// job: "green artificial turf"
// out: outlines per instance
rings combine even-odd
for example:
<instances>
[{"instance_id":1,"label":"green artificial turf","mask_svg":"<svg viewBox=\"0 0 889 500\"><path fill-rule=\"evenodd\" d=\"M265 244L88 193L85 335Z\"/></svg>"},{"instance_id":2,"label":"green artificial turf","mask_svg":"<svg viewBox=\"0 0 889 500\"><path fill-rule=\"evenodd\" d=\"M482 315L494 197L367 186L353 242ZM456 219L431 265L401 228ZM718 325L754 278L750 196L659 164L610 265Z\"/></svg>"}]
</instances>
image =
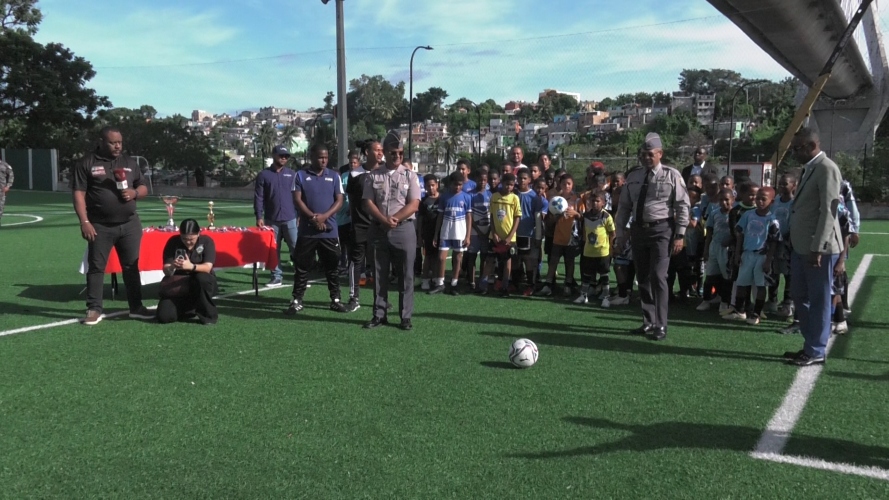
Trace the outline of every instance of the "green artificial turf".
<instances>
[{"instance_id":1,"label":"green artificial turf","mask_svg":"<svg viewBox=\"0 0 889 500\"><path fill-rule=\"evenodd\" d=\"M781 352L801 347L801 337L773 333L785 324L771 319L758 326L726 322L688 306L671 306L669 340L658 344L625 333L639 323L638 306L608 309L557 299L429 296L418 292L412 333L385 326L369 332L359 326L370 317L371 289L362 289L362 309L346 315L329 312L326 286L320 283L307 290L305 311L296 317L284 317L290 287L220 299L220 324L208 328L195 324L160 325L123 319L107 320L92 328L74 324L4 336L0 344L0 496L48 498L496 498L885 498L889 487L885 481L756 460L748 456L797 373L777 359ZM889 257L876 259L853 308L852 333L840 339L785 452L889 469L886 393ZM84 313L83 276L76 272L84 247L67 195L13 192L0 231L0 284L0 331L63 321ZM533 339L541 349L538 364L529 370L512 369L506 361L510 343L519 336ZM253 221L249 202L216 202L217 225L250 225ZM251 278L248 269L219 272L223 293L248 290ZM849 269L854 269L863 254L886 252L889 235L864 235ZM183 200L176 217L205 217L207 200ZM162 203L141 204L145 226L167 221ZM866 222L862 231L889 233L886 222ZM15 214L44 216L40 223L8 226L28 219ZM125 310L125 302L105 300L108 311ZM157 288L145 286L146 304L154 304Z\"/></svg>"}]
</instances>

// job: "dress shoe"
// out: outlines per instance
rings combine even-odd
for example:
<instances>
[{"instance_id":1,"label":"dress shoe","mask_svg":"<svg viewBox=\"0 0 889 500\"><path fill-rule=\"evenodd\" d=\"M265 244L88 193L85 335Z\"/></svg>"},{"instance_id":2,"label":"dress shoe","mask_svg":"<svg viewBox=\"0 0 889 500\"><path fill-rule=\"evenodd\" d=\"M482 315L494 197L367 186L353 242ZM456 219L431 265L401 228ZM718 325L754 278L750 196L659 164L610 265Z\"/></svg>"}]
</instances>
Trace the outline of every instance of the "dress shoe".
<instances>
[{"instance_id":1,"label":"dress shoe","mask_svg":"<svg viewBox=\"0 0 889 500\"><path fill-rule=\"evenodd\" d=\"M667 327L658 327L652 329L648 335L649 339L656 341L660 341L665 339L667 335Z\"/></svg>"},{"instance_id":2,"label":"dress shoe","mask_svg":"<svg viewBox=\"0 0 889 500\"><path fill-rule=\"evenodd\" d=\"M412 330L412 326L411 319L403 319L400 324L399 327L402 331L403 330L407 331Z\"/></svg>"},{"instance_id":3,"label":"dress shoe","mask_svg":"<svg viewBox=\"0 0 889 500\"><path fill-rule=\"evenodd\" d=\"M382 318L373 317L370 321L366 322L362 327L366 329L371 329L376 328L382 325L388 325L388 321L386 317Z\"/></svg>"},{"instance_id":4,"label":"dress shoe","mask_svg":"<svg viewBox=\"0 0 889 500\"><path fill-rule=\"evenodd\" d=\"M632 330L629 332L634 335L645 335L649 333L654 329L654 325L649 325L645 324L640 327Z\"/></svg>"}]
</instances>

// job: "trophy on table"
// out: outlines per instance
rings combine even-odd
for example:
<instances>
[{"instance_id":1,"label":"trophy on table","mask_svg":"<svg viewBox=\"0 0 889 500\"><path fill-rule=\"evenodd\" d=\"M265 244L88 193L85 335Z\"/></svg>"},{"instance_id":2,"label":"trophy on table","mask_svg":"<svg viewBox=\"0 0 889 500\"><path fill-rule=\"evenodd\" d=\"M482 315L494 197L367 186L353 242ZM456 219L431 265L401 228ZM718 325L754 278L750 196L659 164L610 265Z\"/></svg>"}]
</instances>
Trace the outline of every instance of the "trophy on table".
<instances>
[{"instance_id":1,"label":"trophy on table","mask_svg":"<svg viewBox=\"0 0 889 500\"><path fill-rule=\"evenodd\" d=\"M215 215L213 211L214 204L213 200L208 203L209 208L209 212L207 216L207 219L209 224L208 228L211 229L215 229Z\"/></svg>"},{"instance_id":2,"label":"trophy on table","mask_svg":"<svg viewBox=\"0 0 889 500\"><path fill-rule=\"evenodd\" d=\"M173 216L174 216L175 204L181 199L177 196L166 195L162 195L158 197L165 203L167 211L169 218L165 227L169 229L175 229L176 227Z\"/></svg>"}]
</instances>

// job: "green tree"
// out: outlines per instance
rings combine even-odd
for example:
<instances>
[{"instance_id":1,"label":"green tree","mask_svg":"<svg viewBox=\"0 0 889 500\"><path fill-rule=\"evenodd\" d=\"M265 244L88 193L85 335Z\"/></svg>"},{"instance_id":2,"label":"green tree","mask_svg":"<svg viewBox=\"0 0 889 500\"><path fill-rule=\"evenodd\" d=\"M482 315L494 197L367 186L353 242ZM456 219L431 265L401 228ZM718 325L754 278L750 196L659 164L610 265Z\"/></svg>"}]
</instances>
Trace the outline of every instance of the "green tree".
<instances>
[{"instance_id":1,"label":"green tree","mask_svg":"<svg viewBox=\"0 0 889 500\"><path fill-rule=\"evenodd\" d=\"M31 35L37 33L37 27L42 20L42 13L36 6L38 0L0 0L0 32L8 30L16 30Z\"/></svg>"},{"instance_id":2,"label":"green tree","mask_svg":"<svg viewBox=\"0 0 889 500\"><path fill-rule=\"evenodd\" d=\"M271 157L272 150L278 141L277 131L271 124L267 123L259 127L258 136L254 139L260 147L260 155L264 158Z\"/></svg>"},{"instance_id":3,"label":"green tree","mask_svg":"<svg viewBox=\"0 0 889 500\"><path fill-rule=\"evenodd\" d=\"M328 91L326 95L323 100L324 104L323 109L324 113L333 113L334 109L334 105L335 97L334 93L332 91Z\"/></svg>"},{"instance_id":4,"label":"green tree","mask_svg":"<svg viewBox=\"0 0 889 500\"><path fill-rule=\"evenodd\" d=\"M363 74L360 78L351 80L348 96L349 116L351 120L363 121L369 124L381 124L390 127L398 124L398 118L402 117L407 106L407 102L405 98L405 82L400 82L395 86L381 75L369 76Z\"/></svg>"},{"instance_id":5,"label":"green tree","mask_svg":"<svg viewBox=\"0 0 889 500\"><path fill-rule=\"evenodd\" d=\"M424 92L419 93L414 96L413 112L414 122L421 122L428 119L434 122L443 122L445 118L444 105L444 100L449 96L445 90L438 87L433 87Z\"/></svg>"}]
</instances>

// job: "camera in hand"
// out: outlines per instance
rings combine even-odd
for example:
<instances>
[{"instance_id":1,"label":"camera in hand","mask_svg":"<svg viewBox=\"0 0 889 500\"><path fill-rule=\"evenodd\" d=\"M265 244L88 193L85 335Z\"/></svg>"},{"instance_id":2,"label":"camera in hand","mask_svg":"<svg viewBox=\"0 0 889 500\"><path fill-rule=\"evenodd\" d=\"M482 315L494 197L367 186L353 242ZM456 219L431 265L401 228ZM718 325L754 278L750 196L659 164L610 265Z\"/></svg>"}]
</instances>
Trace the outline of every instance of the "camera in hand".
<instances>
[{"instance_id":1,"label":"camera in hand","mask_svg":"<svg viewBox=\"0 0 889 500\"><path fill-rule=\"evenodd\" d=\"M121 168L114 168L113 173L115 178L117 190L118 189L122 191L128 189L128 182L126 177L126 173L125 169Z\"/></svg>"},{"instance_id":2,"label":"camera in hand","mask_svg":"<svg viewBox=\"0 0 889 500\"><path fill-rule=\"evenodd\" d=\"M186 250L184 249L177 249L175 252L175 260L184 260L186 256Z\"/></svg>"}]
</instances>

